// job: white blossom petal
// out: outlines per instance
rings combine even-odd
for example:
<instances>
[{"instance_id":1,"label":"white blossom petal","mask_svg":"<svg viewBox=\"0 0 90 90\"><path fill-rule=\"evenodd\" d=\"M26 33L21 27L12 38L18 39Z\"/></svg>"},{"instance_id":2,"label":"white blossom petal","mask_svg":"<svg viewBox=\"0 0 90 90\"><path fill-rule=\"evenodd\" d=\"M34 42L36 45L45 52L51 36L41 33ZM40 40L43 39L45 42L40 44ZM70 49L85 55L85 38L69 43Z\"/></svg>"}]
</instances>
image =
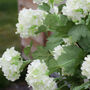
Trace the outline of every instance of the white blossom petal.
<instances>
[{"instance_id":1,"label":"white blossom petal","mask_svg":"<svg viewBox=\"0 0 90 90\"><path fill-rule=\"evenodd\" d=\"M90 78L90 56L89 54L86 58L85 56L85 60L82 65L81 69L82 71L82 75L86 76L89 80Z\"/></svg>"},{"instance_id":2,"label":"white blossom petal","mask_svg":"<svg viewBox=\"0 0 90 90\"><path fill-rule=\"evenodd\" d=\"M11 48L6 50L2 56L2 58L0 58L0 63L2 70L4 74L4 77L5 75L7 79L11 81L15 81L15 80L19 79L20 75L20 71L21 73L20 69L23 63L23 61L19 59L21 59L20 53L14 49L14 47Z\"/></svg>"},{"instance_id":3,"label":"white blossom petal","mask_svg":"<svg viewBox=\"0 0 90 90\"><path fill-rule=\"evenodd\" d=\"M52 79L54 78L50 78L48 75L48 71L49 72L47 67L44 61L41 63L39 59L35 60L31 63L32 64L28 66L28 72L27 70L26 80L28 84L28 85L33 87L33 90L56 90L57 86L54 80Z\"/></svg>"},{"instance_id":4,"label":"white blossom petal","mask_svg":"<svg viewBox=\"0 0 90 90\"><path fill-rule=\"evenodd\" d=\"M41 11L43 10L39 10L25 9L24 7L24 9L20 11L18 19L18 23L16 24L17 30L16 34L20 34L20 37L23 38L27 38L31 36L36 36L35 32L37 31L39 26L43 24L43 19L44 21L46 14L47 16L47 12Z\"/></svg>"}]
</instances>

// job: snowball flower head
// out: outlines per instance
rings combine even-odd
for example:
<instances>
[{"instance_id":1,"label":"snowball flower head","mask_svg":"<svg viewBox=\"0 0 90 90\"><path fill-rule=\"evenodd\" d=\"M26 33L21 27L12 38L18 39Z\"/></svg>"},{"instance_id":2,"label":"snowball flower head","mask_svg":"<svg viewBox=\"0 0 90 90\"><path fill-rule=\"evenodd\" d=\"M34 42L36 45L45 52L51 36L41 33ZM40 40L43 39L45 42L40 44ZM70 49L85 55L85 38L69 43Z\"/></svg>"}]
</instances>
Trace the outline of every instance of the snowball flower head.
<instances>
[{"instance_id":1,"label":"snowball flower head","mask_svg":"<svg viewBox=\"0 0 90 90\"><path fill-rule=\"evenodd\" d=\"M37 4L48 3L48 0L33 0L33 2Z\"/></svg>"},{"instance_id":2,"label":"snowball flower head","mask_svg":"<svg viewBox=\"0 0 90 90\"><path fill-rule=\"evenodd\" d=\"M83 23L84 20L82 19L88 16L90 12L90 0L67 0L66 2L66 6L63 7L62 11L64 15L68 16L69 19L73 19L71 20L77 24Z\"/></svg>"},{"instance_id":3,"label":"snowball flower head","mask_svg":"<svg viewBox=\"0 0 90 90\"><path fill-rule=\"evenodd\" d=\"M55 4L59 4L65 0L54 0L54 1Z\"/></svg>"},{"instance_id":4,"label":"snowball flower head","mask_svg":"<svg viewBox=\"0 0 90 90\"><path fill-rule=\"evenodd\" d=\"M17 30L17 32L15 33L20 34L20 37L23 38L27 38L31 36L35 36L35 32L38 30L38 26L42 25L43 23L43 19L44 21L46 14L47 16L47 13L41 10L37 10L27 9L24 8L24 9L20 11L18 19L18 23L16 24Z\"/></svg>"},{"instance_id":5,"label":"snowball flower head","mask_svg":"<svg viewBox=\"0 0 90 90\"><path fill-rule=\"evenodd\" d=\"M31 63L32 64L28 66L28 72L27 70L26 80L28 84L28 85L33 87L33 90L55 90L56 88L56 84L53 80L53 78L51 78L48 76L48 72L49 72L47 67L44 61L41 62L38 58L37 60L35 60Z\"/></svg>"},{"instance_id":6,"label":"snowball flower head","mask_svg":"<svg viewBox=\"0 0 90 90\"><path fill-rule=\"evenodd\" d=\"M65 44L65 45L62 46L67 46L71 45L71 42L69 38L63 38L63 40Z\"/></svg>"},{"instance_id":7,"label":"snowball flower head","mask_svg":"<svg viewBox=\"0 0 90 90\"><path fill-rule=\"evenodd\" d=\"M34 3L38 4L49 3L50 5L49 0L33 0ZM54 4L58 4L62 2L63 1L65 0L54 0Z\"/></svg>"},{"instance_id":8,"label":"snowball flower head","mask_svg":"<svg viewBox=\"0 0 90 90\"><path fill-rule=\"evenodd\" d=\"M0 63L2 70L4 74L4 77L5 75L7 79L13 81L17 80L18 78L19 80L20 75L20 71L21 73L20 69L23 63L22 59L21 61L20 53L14 49L14 47L11 48L6 50L2 56L1 60L0 58Z\"/></svg>"},{"instance_id":9,"label":"snowball flower head","mask_svg":"<svg viewBox=\"0 0 90 90\"><path fill-rule=\"evenodd\" d=\"M57 60L59 56L63 53L64 53L63 47L60 45L58 45L58 46L54 48L53 55L55 60Z\"/></svg>"},{"instance_id":10,"label":"snowball flower head","mask_svg":"<svg viewBox=\"0 0 90 90\"><path fill-rule=\"evenodd\" d=\"M58 10L59 11L57 6L55 6L51 8L50 11L51 14L58 14Z\"/></svg>"},{"instance_id":11,"label":"snowball flower head","mask_svg":"<svg viewBox=\"0 0 90 90\"><path fill-rule=\"evenodd\" d=\"M85 56L85 60L82 65L81 69L82 71L82 75L86 76L89 80L90 78L90 56L89 54L86 58Z\"/></svg>"}]
</instances>

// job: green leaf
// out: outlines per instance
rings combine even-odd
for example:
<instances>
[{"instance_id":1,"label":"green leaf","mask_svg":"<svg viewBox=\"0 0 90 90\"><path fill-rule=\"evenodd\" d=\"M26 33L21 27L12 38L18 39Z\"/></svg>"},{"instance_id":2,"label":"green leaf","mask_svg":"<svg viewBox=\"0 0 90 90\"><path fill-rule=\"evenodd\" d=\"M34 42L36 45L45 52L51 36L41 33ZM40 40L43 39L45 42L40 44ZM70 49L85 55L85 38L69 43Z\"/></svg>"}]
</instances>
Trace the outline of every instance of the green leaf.
<instances>
[{"instance_id":1,"label":"green leaf","mask_svg":"<svg viewBox=\"0 0 90 90\"><path fill-rule=\"evenodd\" d=\"M48 14L45 19L44 22L44 23L49 29L49 30L53 31L57 30L56 31L60 32L60 30L64 31L62 32L67 31L68 33L69 29L71 29L71 27L75 24L72 22L68 21L67 17L65 16L60 14L60 16L59 16L55 14Z\"/></svg>"},{"instance_id":2,"label":"green leaf","mask_svg":"<svg viewBox=\"0 0 90 90\"><path fill-rule=\"evenodd\" d=\"M59 57L57 63L58 61L58 65L61 69L62 68L64 74L67 75L74 75L77 71L79 69L79 65L82 63L84 56L84 52L78 47L74 45L73 46L69 46L65 47L64 48L65 53L61 53L63 54Z\"/></svg>"},{"instance_id":3,"label":"green leaf","mask_svg":"<svg viewBox=\"0 0 90 90\"><path fill-rule=\"evenodd\" d=\"M83 84L74 88L73 90L85 90L90 88L90 82L87 82Z\"/></svg>"},{"instance_id":4,"label":"green leaf","mask_svg":"<svg viewBox=\"0 0 90 90\"><path fill-rule=\"evenodd\" d=\"M62 9L65 4L61 4L57 7L59 8L59 12L61 13Z\"/></svg>"},{"instance_id":5,"label":"green leaf","mask_svg":"<svg viewBox=\"0 0 90 90\"><path fill-rule=\"evenodd\" d=\"M49 58L51 59L48 59L48 61L46 63L50 72L48 73L51 74L58 71L60 69L57 64L57 61L53 59Z\"/></svg>"},{"instance_id":6,"label":"green leaf","mask_svg":"<svg viewBox=\"0 0 90 90\"><path fill-rule=\"evenodd\" d=\"M59 36L66 37L68 36L68 33L70 30L74 25L74 23L70 21L69 20L65 26L59 26L54 30L57 31L59 34Z\"/></svg>"},{"instance_id":7,"label":"green leaf","mask_svg":"<svg viewBox=\"0 0 90 90\"><path fill-rule=\"evenodd\" d=\"M30 44L30 46L25 47L24 50L24 54L28 57L30 53L31 48L33 43L33 41L31 41Z\"/></svg>"},{"instance_id":8,"label":"green leaf","mask_svg":"<svg viewBox=\"0 0 90 90\"><path fill-rule=\"evenodd\" d=\"M89 32L90 30L90 21L89 24L87 25Z\"/></svg>"},{"instance_id":9,"label":"green leaf","mask_svg":"<svg viewBox=\"0 0 90 90\"><path fill-rule=\"evenodd\" d=\"M75 26L70 30L69 35L70 38L72 43L73 43L77 42L82 49L86 52L88 52L86 53L90 52L90 31L89 31L87 26L83 25L78 25L76 26Z\"/></svg>"},{"instance_id":10,"label":"green leaf","mask_svg":"<svg viewBox=\"0 0 90 90\"><path fill-rule=\"evenodd\" d=\"M59 15L53 14L48 14L45 19L44 21L44 25L47 26L47 30L50 31L54 32L58 32L60 37L67 37L68 35L68 33L73 26L75 25L72 21L68 21L67 17L63 15L57 16Z\"/></svg>"},{"instance_id":11,"label":"green leaf","mask_svg":"<svg viewBox=\"0 0 90 90\"><path fill-rule=\"evenodd\" d=\"M53 61L53 56L51 54L46 48L42 47L38 47L38 48L32 55L34 60L37 59L44 60L46 63L50 72L50 74L54 72L58 69L57 67L57 63L54 59Z\"/></svg>"},{"instance_id":12,"label":"green leaf","mask_svg":"<svg viewBox=\"0 0 90 90\"><path fill-rule=\"evenodd\" d=\"M90 53L90 35L89 37L84 38L80 38L82 39L78 42L79 45L85 52Z\"/></svg>"},{"instance_id":13,"label":"green leaf","mask_svg":"<svg viewBox=\"0 0 90 90\"><path fill-rule=\"evenodd\" d=\"M49 0L49 1L53 6L54 1L55 0Z\"/></svg>"},{"instance_id":14,"label":"green leaf","mask_svg":"<svg viewBox=\"0 0 90 90\"><path fill-rule=\"evenodd\" d=\"M46 3L43 3L43 5L39 5L38 8L47 12L51 11L50 10L50 6Z\"/></svg>"},{"instance_id":15,"label":"green leaf","mask_svg":"<svg viewBox=\"0 0 90 90\"><path fill-rule=\"evenodd\" d=\"M32 25L30 28L31 30L36 29L37 25Z\"/></svg>"},{"instance_id":16,"label":"green leaf","mask_svg":"<svg viewBox=\"0 0 90 90\"><path fill-rule=\"evenodd\" d=\"M48 59L50 55L48 50L47 50L43 47L39 46L41 47L38 47L36 51L33 53L32 54L33 59L38 59L43 60L41 59L46 60Z\"/></svg>"},{"instance_id":17,"label":"green leaf","mask_svg":"<svg viewBox=\"0 0 90 90\"><path fill-rule=\"evenodd\" d=\"M26 60L28 61L23 61L23 63L20 69L20 71L24 71L23 70L29 63L30 65L31 60Z\"/></svg>"},{"instance_id":18,"label":"green leaf","mask_svg":"<svg viewBox=\"0 0 90 90\"><path fill-rule=\"evenodd\" d=\"M90 15L89 15L86 21L86 25L89 25L90 27Z\"/></svg>"},{"instance_id":19,"label":"green leaf","mask_svg":"<svg viewBox=\"0 0 90 90\"><path fill-rule=\"evenodd\" d=\"M54 27L59 25L59 17L55 14L48 14L45 19L44 22L44 24L48 27L52 29L53 27L54 29Z\"/></svg>"},{"instance_id":20,"label":"green leaf","mask_svg":"<svg viewBox=\"0 0 90 90\"><path fill-rule=\"evenodd\" d=\"M81 37L85 38L86 37L90 34L90 32L87 27L88 26L82 25L79 25L75 26L71 29L69 33L69 37L71 38L72 42L73 43L78 42L81 38Z\"/></svg>"},{"instance_id":21,"label":"green leaf","mask_svg":"<svg viewBox=\"0 0 90 90\"><path fill-rule=\"evenodd\" d=\"M46 26L42 25L37 29L39 30L35 33L37 34L42 32L46 32L47 28Z\"/></svg>"},{"instance_id":22,"label":"green leaf","mask_svg":"<svg viewBox=\"0 0 90 90\"><path fill-rule=\"evenodd\" d=\"M46 47L48 50L52 50L57 46L61 44L62 44L62 42L61 37L57 34L59 33L54 32L56 33L53 33L49 38L48 36L48 40L46 46Z\"/></svg>"},{"instance_id":23,"label":"green leaf","mask_svg":"<svg viewBox=\"0 0 90 90\"><path fill-rule=\"evenodd\" d=\"M60 15L60 19L59 17L60 23L59 21L60 26L65 26L67 24L68 20L69 19L65 16L61 14Z\"/></svg>"}]
</instances>

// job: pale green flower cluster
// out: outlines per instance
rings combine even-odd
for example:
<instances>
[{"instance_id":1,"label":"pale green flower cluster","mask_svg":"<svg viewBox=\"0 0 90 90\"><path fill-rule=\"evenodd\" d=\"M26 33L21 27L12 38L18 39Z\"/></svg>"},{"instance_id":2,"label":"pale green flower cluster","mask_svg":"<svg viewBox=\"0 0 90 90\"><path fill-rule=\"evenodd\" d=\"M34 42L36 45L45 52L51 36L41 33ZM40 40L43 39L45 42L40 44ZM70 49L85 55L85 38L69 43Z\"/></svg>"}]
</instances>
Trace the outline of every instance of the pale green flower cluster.
<instances>
[{"instance_id":1,"label":"pale green flower cluster","mask_svg":"<svg viewBox=\"0 0 90 90\"><path fill-rule=\"evenodd\" d=\"M53 55L55 60L57 60L59 57L64 51L62 46L60 45L58 45L58 46L54 48Z\"/></svg>"},{"instance_id":2,"label":"pale green flower cluster","mask_svg":"<svg viewBox=\"0 0 90 90\"><path fill-rule=\"evenodd\" d=\"M17 32L15 33L20 34L20 37L23 38L27 38L31 36L35 36L36 34L35 33L38 29L39 26L43 24L43 19L44 21L46 14L47 16L47 12L41 11L43 10L39 10L25 9L24 7L24 9L20 11L18 19L18 23L16 24L17 30Z\"/></svg>"},{"instance_id":3,"label":"pale green flower cluster","mask_svg":"<svg viewBox=\"0 0 90 90\"><path fill-rule=\"evenodd\" d=\"M82 65L81 69L82 71L82 75L86 76L89 80L90 78L90 56L89 54L86 58L85 56L85 60Z\"/></svg>"},{"instance_id":4,"label":"pale green flower cluster","mask_svg":"<svg viewBox=\"0 0 90 90\"><path fill-rule=\"evenodd\" d=\"M51 1L49 0L33 0L33 2L37 4L48 3ZM65 0L54 0L54 4L58 4L62 2L63 1Z\"/></svg>"},{"instance_id":5,"label":"pale green flower cluster","mask_svg":"<svg viewBox=\"0 0 90 90\"><path fill-rule=\"evenodd\" d=\"M55 7L50 8L50 13L53 14L58 14L58 10L59 11L57 6L53 6Z\"/></svg>"},{"instance_id":6,"label":"pale green flower cluster","mask_svg":"<svg viewBox=\"0 0 90 90\"><path fill-rule=\"evenodd\" d=\"M68 38L63 38L63 40L65 44L61 46L67 46L71 45L71 40Z\"/></svg>"},{"instance_id":7,"label":"pale green flower cluster","mask_svg":"<svg viewBox=\"0 0 90 90\"><path fill-rule=\"evenodd\" d=\"M11 48L6 50L0 59L0 64L5 77L9 80L11 81L15 81L15 80L19 79L20 75L20 71L21 73L20 69L23 63L22 59L21 61L20 53L14 49L14 47Z\"/></svg>"},{"instance_id":8,"label":"pale green flower cluster","mask_svg":"<svg viewBox=\"0 0 90 90\"><path fill-rule=\"evenodd\" d=\"M41 62L38 58L37 60L34 60L28 67L27 75L26 76L26 80L28 84L28 85L33 87L33 90L56 90L57 86L54 80L52 79L54 78L50 78L48 75L48 71L49 72L47 67L44 61Z\"/></svg>"},{"instance_id":9,"label":"pale green flower cluster","mask_svg":"<svg viewBox=\"0 0 90 90\"><path fill-rule=\"evenodd\" d=\"M64 15L68 16L69 19L73 19L71 20L77 24L83 23L84 22L83 18L84 19L89 15L90 11L90 0L67 0L66 4L67 5L63 7L62 11Z\"/></svg>"},{"instance_id":10,"label":"pale green flower cluster","mask_svg":"<svg viewBox=\"0 0 90 90\"><path fill-rule=\"evenodd\" d=\"M58 46L54 48L53 55L55 60L57 60L59 57L59 55L60 57L62 53L66 53L65 52L63 48L64 47L71 45L70 39L68 38L64 38L62 39L64 43L65 44L59 45Z\"/></svg>"},{"instance_id":11,"label":"pale green flower cluster","mask_svg":"<svg viewBox=\"0 0 90 90\"><path fill-rule=\"evenodd\" d=\"M37 4L48 3L49 0L33 0L33 2Z\"/></svg>"}]
</instances>

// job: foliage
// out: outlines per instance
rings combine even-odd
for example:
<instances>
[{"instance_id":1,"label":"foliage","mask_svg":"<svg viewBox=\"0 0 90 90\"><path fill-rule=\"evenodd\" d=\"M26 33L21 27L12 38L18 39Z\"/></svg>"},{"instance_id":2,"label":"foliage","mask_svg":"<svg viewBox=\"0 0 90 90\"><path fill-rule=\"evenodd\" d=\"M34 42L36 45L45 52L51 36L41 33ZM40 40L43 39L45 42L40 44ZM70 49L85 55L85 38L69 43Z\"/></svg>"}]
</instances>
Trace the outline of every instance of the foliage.
<instances>
[{"instance_id":1,"label":"foliage","mask_svg":"<svg viewBox=\"0 0 90 90\"><path fill-rule=\"evenodd\" d=\"M88 26L82 25L78 25L73 27L72 27L69 33L69 35L71 38L73 43L77 42L82 38L80 37L84 38L89 36L90 32L87 27Z\"/></svg>"},{"instance_id":2,"label":"foliage","mask_svg":"<svg viewBox=\"0 0 90 90\"><path fill-rule=\"evenodd\" d=\"M53 50L54 48L54 47L58 46L58 45L63 43L61 37L58 36L58 33L54 32L56 33L53 34L49 37L48 38L47 45L46 43L46 48L49 50Z\"/></svg>"},{"instance_id":3,"label":"foliage","mask_svg":"<svg viewBox=\"0 0 90 90\"><path fill-rule=\"evenodd\" d=\"M49 12L50 8L50 6L48 4L44 3L42 4L44 5L39 5L38 8L47 12Z\"/></svg>"},{"instance_id":4,"label":"foliage","mask_svg":"<svg viewBox=\"0 0 90 90\"><path fill-rule=\"evenodd\" d=\"M57 63L53 58L53 57L49 51L43 47L38 47L38 49L31 55L35 58L33 58L34 60L37 59L44 60L45 61L47 65L49 70L50 70L50 74L54 72L54 71L58 69L57 67Z\"/></svg>"},{"instance_id":5,"label":"foliage","mask_svg":"<svg viewBox=\"0 0 90 90\"><path fill-rule=\"evenodd\" d=\"M86 89L85 90L89 88L90 86L90 82L86 82L88 83L85 83L81 85L74 88L73 90L81 90L84 89L82 90Z\"/></svg>"},{"instance_id":6,"label":"foliage","mask_svg":"<svg viewBox=\"0 0 90 90\"><path fill-rule=\"evenodd\" d=\"M54 33L49 37L47 37L47 40L46 47L39 47L33 54L33 59L37 59L37 58L45 60L46 63L49 69L50 73L50 74L55 72L59 72L60 73L60 77L55 80L59 79L58 80L58 87L60 87L56 90L77 90L88 89L89 87L90 82L82 84L85 77L84 78L81 74L81 68L84 58L90 51L90 38L89 23L87 25L83 24L80 24L76 25L65 16L64 15L60 13L59 15L55 14L51 14L49 13L46 17L43 24L46 28L45 30L41 29L40 32L42 31L43 32L51 31ZM62 45L64 50L64 52L60 55L58 59L56 60L53 59L53 51L56 46L59 46L57 45ZM71 40L70 41L71 45L68 46L67 44L65 47L64 43L63 38L67 38ZM58 6L60 12L62 7L65 5L63 4L60 6ZM87 20L89 21L89 19Z\"/></svg>"},{"instance_id":7,"label":"foliage","mask_svg":"<svg viewBox=\"0 0 90 90\"><path fill-rule=\"evenodd\" d=\"M88 9L89 8L88 4L85 6L83 1L81 4L85 7L87 7L87 13L83 12L82 13L83 8L75 9L75 11L73 7L73 12L67 8L68 6L67 2L66 1L66 5L61 3L60 4L62 5L58 5L57 8L54 8L54 4L55 0L50 0L46 2L44 1L37 2L40 3L40 4L38 8L39 9L43 10L46 14L41 17L37 17L35 16L39 15L38 10L32 10L32 16L37 26L36 29L38 29L37 31L33 32L34 31L30 28L28 31L24 30L24 34L26 35L31 32L32 32L36 35L39 35L39 33L44 32L46 35L47 40L46 45L45 47L41 46L37 47L37 50L33 53L32 54L32 58L34 61L29 65L31 68L31 64L33 67L33 62L35 62L35 60L39 60L34 64L37 66L41 63L44 65L46 64L46 67L48 67L47 73L43 73L46 74L50 79L50 77L54 77L58 87L57 86L57 90L88 90L90 86L90 81L88 77L90 77L89 72L90 74L89 66L90 68L88 61L90 60L90 29L90 16L88 13L90 13L90 12ZM31 21L33 21L31 17L29 22L27 18L27 14L28 13L30 13L27 8L26 10L28 11L25 14L25 18L21 13L22 19L22 21L20 18L21 23L19 23L21 27L22 25L20 24L24 23L24 26L21 28L19 27L21 30L20 34L22 35L21 33L23 30L23 28L28 28L29 24L28 22L32 23ZM28 46L24 49L24 53L29 59L29 54L33 45L32 41L29 46ZM28 68L28 75L34 75L38 76L40 74L40 70L37 70L37 67L33 72ZM22 71L31 61L30 60L28 61L23 61L23 64L21 68ZM53 58L57 54L59 56L58 59ZM73 3L75 4L74 0L72 0L72 3L68 0L69 3L73 4ZM48 35L48 31L53 33L49 36ZM54 10L56 10L59 9L57 14L56 14ZM63 51L59 51L59 47L57 46L60 46L62 50ZM33 27L34 22L32 25L30 23L30 27L34 28ZM85 82L84 79L88 79L88 82ZM27 79L26 81L31 83L32 82ZM45 69L43 65L41 64L40 67L41 69L41 66ZM83 66L86 69L84 70L82 69ZM77 1L77 3L79 3L82 1ZM42 21L44 21L40 24L38 23ZM86 74L81 73L84 71ZM72 14L68 13L66 11L68 11ZM45 79L46 78L43 78L43 82ZM83 14L83 13L85 14L85 18ZM26 20L27 22L22 22ZM83 15L83 17L79 16L82 15ZM55 74L56 72L56 76L54 76ZM35 0L36 2L38 1L36 0ZM66 10L65 12L65 7L66 9ZM34 80L33 83L35 83ZM39 83L40 85L42 84L40 83ZM61 10L63 9L64 11ZM79 20L77 21L74 20ZM32 79L31 77L30 80ZM74 5L70 5L72 6ZM71 9L70 7L69 9ZM78 15L76 15L77 13ZM68 16L70 15L70 17ZM86 61L87 59L87 63ZM38 61L39 63L37 63ZM45 63L43 63L44 61ZM84 65L83 63L84 61ZM36 78L38 78L37 76ZM34 88L36 88L35 86ZM35 13L36 12L38 13ZM26 32L28 33L25 33ZM54 54L55 52L55 55ZM86 57L87 56L89 57ZM87 64L88 63L88 66ZM83 76L84 75L86 76Z\"/></svg>"},{"instance_id":8,"label":"foliage","mask_svg":"<svg viewBox=\"0 0 90 90\"><path fill-rule=\"evenodd\" d=\"M20 42L19 37L15 35L15 29L16 31L15 27L16 29L15 25L17 21L17 11L18 13L17 8L17 1L15 0L0 0L0 58L1 56L5 50L5 49L9 47L14 46L16 47L16 49L20 50ZM4 88L10 84L10 80L9 82L3 75L3 73L1 69L0 70L0 90L1 90L2 86Z\"/></svg>"},{"instance_id":9,"label":"foliage","mask_svg":"<svg viewBox=\"0 0 90 90\"><path fill-rule=\"evenodd\" d=\"M65 75L74 75L77 71L78 69L79 71L79 66L82 62L83 60L84 54L82 50L76 46L72 45L74 46L69 46L64 48L65 53L62 53L62 54L59 58L57 62L58 62L58 66L61 68L62 68L64 76Z\"/></svg>"}]
</instances>

